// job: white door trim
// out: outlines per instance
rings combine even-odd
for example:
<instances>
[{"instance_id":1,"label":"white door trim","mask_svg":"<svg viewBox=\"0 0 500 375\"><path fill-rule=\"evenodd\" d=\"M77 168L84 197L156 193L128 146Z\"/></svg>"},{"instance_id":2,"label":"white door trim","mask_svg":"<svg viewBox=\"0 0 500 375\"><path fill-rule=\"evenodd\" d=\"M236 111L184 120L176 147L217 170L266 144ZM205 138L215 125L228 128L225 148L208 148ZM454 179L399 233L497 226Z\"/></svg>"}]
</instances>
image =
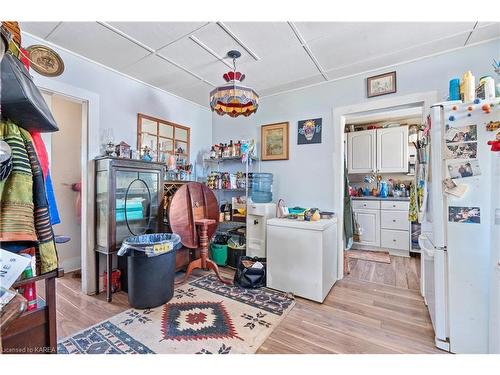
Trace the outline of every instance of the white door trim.
<instances>
[{"instance_id":1,"label":"white door trim","mask_svg":"<svg viewBox=\"0 0 500 375\"><path fill-rule=\"evenodd\" d=\"M41 89L52 93L74 98L83 101L82 112L82 121L87 124L86 129L82 129L81 179L82 183L81 191L82 199L81 215L82 219L81 226L81 253L82 291L86 294L91 294L95 293L95 268L94 245L95 238L94 231L95 227L94 220L95 216L94 209L94 167L93 160L99 153L99 103L100 99L99 95L93 92L63 83L51 78L44 77L35 73L34 82Z\"/></svg>"},{"instance_id":2,"label":"white door trim","mask_svg":"<svg viewBox=\"0 0 500 375\"><path fill-rule=\"evenodd\" d=\"M355 114L360 115L364 112L379 110L385 110L389 111L394 107L399 107L421 103L424 110L423 117L426 118L429 113L430 106L438 101L438 96L437 91L424 92L376 100L335 108L333 108L333 134L334 138L333 143L334 147L333 158L333 162L334 176L338 176L334 181L334 194L335 210L338 214L337 226L338 234L338 271L339 279L342 279L344 275L343 271L344 243L344 237L343 233L344 227L343 219L344 213L344 155L345 151L344 132L344 128L348 117Z\"/></svg>"}]
</instances>

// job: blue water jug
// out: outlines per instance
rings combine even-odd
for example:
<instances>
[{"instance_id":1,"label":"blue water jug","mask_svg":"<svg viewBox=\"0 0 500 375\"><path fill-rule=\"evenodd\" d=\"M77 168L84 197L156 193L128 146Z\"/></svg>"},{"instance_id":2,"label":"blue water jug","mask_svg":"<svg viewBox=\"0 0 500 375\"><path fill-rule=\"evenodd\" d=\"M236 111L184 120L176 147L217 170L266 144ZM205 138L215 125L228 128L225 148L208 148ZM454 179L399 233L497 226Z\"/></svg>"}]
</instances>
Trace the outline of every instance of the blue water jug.
<instances>
[{"instance_id":1,"label":"blue water jug","mask_svg":"<svg viewBox=\"0 0 500 375\"><path fill-rule=\"evenodd\" d=\"M252 186L251 198L253 202L258 203L268 203L272 201L272 195L273 173L253 173Z\"/></svg>"}]
</instances>

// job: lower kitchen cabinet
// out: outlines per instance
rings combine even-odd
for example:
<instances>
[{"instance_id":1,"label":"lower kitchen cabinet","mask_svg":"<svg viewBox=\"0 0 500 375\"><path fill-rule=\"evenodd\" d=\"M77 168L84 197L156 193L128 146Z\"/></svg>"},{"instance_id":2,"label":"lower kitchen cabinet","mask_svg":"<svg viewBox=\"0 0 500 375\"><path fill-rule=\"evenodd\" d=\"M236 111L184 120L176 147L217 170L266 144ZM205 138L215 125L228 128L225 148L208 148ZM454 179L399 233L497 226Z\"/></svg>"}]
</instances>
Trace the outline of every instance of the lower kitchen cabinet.
<instances>
[{"instance_id":1,"label":"lower kitchen cabinet","mask_svg":"<svg viewBox=\"0 0 500 375\"><path fill-rule=\"evenodd\" d=\"M360 239L359 243L364 245L371 246L380 247L380 211L376 209L359 209L354 211L355 217L357 222L360 227Z\"/></svg>"},{"instance_id":2,"label":"lower kitchen cabinet","mask_svg":"<svg viewBox=\"0 0 500 375\"><path fill-rule=\"evenodd\" d=\"M360 227L360 232L359 241L353 243L353 248L377 250L389 250L390 254L409 256L410 244L410 224L408 217L409 201L373 200L353 200L353 209L356 221Z\"/></svg>"}]
</instances>

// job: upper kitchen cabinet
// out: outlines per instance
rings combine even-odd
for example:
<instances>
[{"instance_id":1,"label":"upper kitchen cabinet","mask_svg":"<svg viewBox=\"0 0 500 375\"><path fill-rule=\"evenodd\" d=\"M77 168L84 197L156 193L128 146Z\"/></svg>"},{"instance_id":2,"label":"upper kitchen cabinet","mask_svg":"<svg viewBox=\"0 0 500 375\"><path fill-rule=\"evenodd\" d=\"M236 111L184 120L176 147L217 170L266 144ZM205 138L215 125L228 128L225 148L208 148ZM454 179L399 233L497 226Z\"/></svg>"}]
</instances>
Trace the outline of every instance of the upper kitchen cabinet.
<instances>
[{"instance_id":1,"label":"upper kitchen cabinet","mask_svg":"<svg viewBox=\"0 0 500 375\"><path fill-rule=\"evenodd\" d=\"M400 126L400 127L380 129L376 129L377 147L376 146L377 154L376 161L377 169L377 173L408 173L408 126Z\"/></svg>"},{"instance_id":2,"label":"upper kitchen cabinet","mask_svg":"<svg viewBox=\"0 0 500 375\"><path fill-rule=\"evenodd\" d=\"M347 148L348 152L347 157L348 169L348 173L370 173L375 172L376 166L376 134L374 130L366 130L364 131L360 131L347 133Z\"/></svg>"},{"instance_id":3,"label":"upper kitchen cabinet","mask_svg":"<svg viewBox=\"0 0 500 375\"><path fill-rule=\"evenodd\" d=\"M402 126L400 127L376 129L352 132L347 133L347 157L348 173L407 173L409 157L408 154L408 126Z\"/></svg>"}]
</instances>

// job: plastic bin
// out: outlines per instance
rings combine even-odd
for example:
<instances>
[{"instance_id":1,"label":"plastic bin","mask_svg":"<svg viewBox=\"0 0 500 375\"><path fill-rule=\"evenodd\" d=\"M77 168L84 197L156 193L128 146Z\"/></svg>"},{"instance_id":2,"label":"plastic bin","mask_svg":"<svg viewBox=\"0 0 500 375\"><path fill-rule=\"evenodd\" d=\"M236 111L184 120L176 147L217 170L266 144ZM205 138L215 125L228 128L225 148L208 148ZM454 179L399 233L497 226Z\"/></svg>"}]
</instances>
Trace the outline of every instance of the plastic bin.
<instances>
[{"instance_id":1,"label":"plastic bin","mask_svg":"<svg viewBox=\"0 0 500 375\"><path fill-rule=\"evenodd\" d=\"M211 258L217 265L224 266L226 265L228 254L228 247L226 244L222 244L212 243L211 246Z\"/></svg>"},{"instance_id":2,"label":"plastic bin","mask_svg":"<svg viewBox=\"0 0 500 375\"><path fill-rule=\"evenodd\" d=\"M234 236L229 239L228 244L228 250L227 265L234 268L237 268L239 262L239 258L246 255L246 244L241 242L241 238Z\"/></svg>"},{"instance_id":3,"label":"plastic bin","mask_svg":"<svg viewBox=\"0 0 500 375\"><path fill-rule=\"evenodd\" d=\"M127 273L128 299L131 307L139 309L145 309L159 306L167 302L173 297L175 272L175 258L176 250L181 247L180 237L176 234L166 234L152 234L130 237L124 240L120 249L117 255L123 256L127 256Z\"/></svg>"},{"instance_id":4,"label":"plastic bin","mask_svg":"<svg viewBox=\"0 0 500 375\"><path fill-rule=\"evenodd\" d=\"M253 202L258 203L268 203L272 201L272 195L273 173L253 173L252 178L252 189L251 198Z\"/></svg>"}]
</instances>

